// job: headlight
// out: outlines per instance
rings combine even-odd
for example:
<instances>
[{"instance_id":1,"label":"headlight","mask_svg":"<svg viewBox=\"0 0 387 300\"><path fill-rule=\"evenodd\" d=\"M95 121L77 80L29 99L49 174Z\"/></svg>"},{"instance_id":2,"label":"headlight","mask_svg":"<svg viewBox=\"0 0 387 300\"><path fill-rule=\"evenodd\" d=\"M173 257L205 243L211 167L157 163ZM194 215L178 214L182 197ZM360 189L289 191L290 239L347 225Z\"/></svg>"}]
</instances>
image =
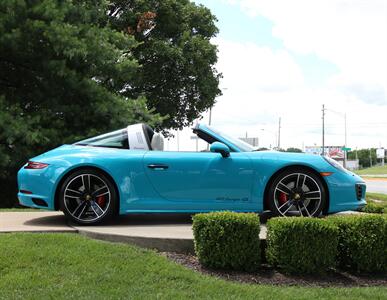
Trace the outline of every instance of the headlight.
<instances>
[{"instance_id":1,"label":"headlight","mask_svg":"<svg viewBox=\"0 0 387 300\"><path fill-rule=\"evenodd\" d=\"M323 156L324 159L331 165L337 169L338 169L344 172L348 172L348 170L346 169L339 163L335 160L327 156Z\"/></svg>"}]
</instances>

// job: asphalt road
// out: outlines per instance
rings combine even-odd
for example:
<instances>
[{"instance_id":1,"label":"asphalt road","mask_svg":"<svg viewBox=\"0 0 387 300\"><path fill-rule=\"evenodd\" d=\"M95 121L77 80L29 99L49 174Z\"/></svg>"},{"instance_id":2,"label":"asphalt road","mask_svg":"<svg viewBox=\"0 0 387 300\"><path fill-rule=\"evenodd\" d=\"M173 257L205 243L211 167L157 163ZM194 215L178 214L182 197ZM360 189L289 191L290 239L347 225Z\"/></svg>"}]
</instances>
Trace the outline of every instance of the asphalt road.
<instances>
[{"instance_id":1,"label":"asphalt road","mask_svg":"<svg viewBox=\"0 0 387 300\"><path fill-rule=\"evenodd\" d=\"M365 180L365 181L367 185L367 192L380 193L382 193L387 194L387 180L378 180L374 179L370 180L362 178Z\"/></svg>"}]
</instances>

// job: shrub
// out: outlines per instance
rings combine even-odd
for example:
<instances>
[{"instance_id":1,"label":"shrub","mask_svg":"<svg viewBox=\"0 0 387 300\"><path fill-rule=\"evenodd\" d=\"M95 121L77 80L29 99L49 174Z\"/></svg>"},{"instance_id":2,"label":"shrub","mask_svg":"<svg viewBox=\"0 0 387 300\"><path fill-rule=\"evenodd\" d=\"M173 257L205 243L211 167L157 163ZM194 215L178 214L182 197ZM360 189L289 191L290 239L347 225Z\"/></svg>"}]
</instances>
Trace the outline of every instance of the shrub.
<instances>
[{"instance_id":1,"label":"shrub","mask_svg":"<svg viewBox=\"0 0 387 300\"><path fill-rule=\"evenodd\" d=\"M252 271L259 267L261 255L259 234L260 232L260 223L258 215L251 213L215 212L214 213L198 214L193 217L193 229L195 244L195 251L200 263L205 266L212 268Z\"/></svg>"},{"instance_id":2,"label":"shrub","mask_svg":"<svg viewBox=\"0 0 387 300\"><path fill-rule=\"evenodd\" d=\"M368 201L367 205L362 209L362 211L368 213L372 213L383 214L385 212L385 208L383 204L380 204L373 202Z\"/></svg>"},{"instance_id":3,"label":"shrub","mask_svg":"<svg viewBox=\"0 0 387 300\"><path fill-rule=\"evenodd\" d=\"M341 267L354 269L359 272L370 272L387 271L387 218L383 215L355 215L350 216L340 216L329 217L330 221L338 227L339 231L338 262Z\"/></svg>"},{"instance_id":4,"label":"shrub","mask_svg":"<svg viewBox=\"0 0 387 300\"><path fill-rule=\"evenodd\" d=\"M285 272L297 274L324 273L328 268L334 267L337 253L338 237L338 228L333 224L324 219L308 218L289 218L283 217L281 218L274 218L268 221L267 226L268 233L266 254L268 262L274 266L282 268Z\"/></svg>"}]
</instances>

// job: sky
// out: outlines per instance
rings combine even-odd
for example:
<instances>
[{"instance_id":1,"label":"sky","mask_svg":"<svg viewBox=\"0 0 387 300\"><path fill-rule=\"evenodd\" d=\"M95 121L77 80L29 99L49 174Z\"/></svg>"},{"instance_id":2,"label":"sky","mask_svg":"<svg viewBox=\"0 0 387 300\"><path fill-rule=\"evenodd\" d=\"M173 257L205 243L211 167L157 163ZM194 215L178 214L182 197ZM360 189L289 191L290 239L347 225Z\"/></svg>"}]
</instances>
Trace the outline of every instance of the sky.
<instances>
[{"instance_id":1,"label":"sky","mask_svg":"<svg viewBox=\"0 0 387 300\"><path fill-rule=\"evenodd\" d=\"M218 20L219 35L210 41L218 46L218 62L216 66L223 76L220 85L223 95L218 97L212 111L212 126L236 137L259 137L259 147L272 147L278 145L278 124L281 117L281 148L321 145L322 137L322 104L326 107L325 145L345 145L345 114L347 121L347 148L387 147L387 0L194 0L198 3L208 7ZM188 128L179 133L179 150L195 150L196 145ZM177 137L166 142L167 150L177 150ZM208 123L208 113L204 113L200 122Z\"/></svg>"}]
</instances>

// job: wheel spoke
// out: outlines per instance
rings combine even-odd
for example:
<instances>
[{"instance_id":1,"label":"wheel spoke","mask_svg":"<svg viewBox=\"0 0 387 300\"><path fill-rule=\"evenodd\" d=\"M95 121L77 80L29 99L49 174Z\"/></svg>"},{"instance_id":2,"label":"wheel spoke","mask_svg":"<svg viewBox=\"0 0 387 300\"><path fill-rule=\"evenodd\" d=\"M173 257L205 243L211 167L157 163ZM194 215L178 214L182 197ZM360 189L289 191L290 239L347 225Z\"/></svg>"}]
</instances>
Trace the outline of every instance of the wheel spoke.
<instances>
[{"instance_id":1,"label":"wheel spoke","mask_svg":"<svg viewBox=\"0 0 387 300\"><path fill-rule=\"evenodd\" d=\"M304 210L305 210L309 218L310 216L311 218L311 216L307 208L308 207L306 207L304 202L301 202Z\"/></svg>"},{"instance_id":2,"label":"wheel spoke","mask_svg":"<svg viewBox=\"0 0 387 300\"><path fill-rule=\"evenodd\" d=\"M296 205L299 211L301 216L303 216L303 215L300 204L298 202Z\"/></svg>"},{"instance_id":3,"label":"wheel spoke","mask_svg":"<svg viewBox=\"0 0 387 300\"><path fill-rule=\"evenodd\" d=\"M281 213L283 215L284 215L289 211L293 204L293 200L288 200L288 201L281 205L278 209ZM285 208L283 207L287 207L285 211L283 212L282 213L282 208Z\"/></svg>"},{"instance_id":4,"label":"wheel spoke","mask_svg":"<svg viewBox=\"0 0 387 300\"><path fill-rule=\"evenodd\" d=\"M303 174L304 176L301 187L302 190L305 184L306 176L307 175Z\"/></svg>"},{"instance_id":5,"label":"wheel spoke","mask_svg":"<svg viewBox=\"0 0 387 300\"><path fill-rule=\"evenodd\" d=\"M91 223L103 217L110 207L111 196L111 192L107 183L100 177L94 174L84 173L73 178L66 186L63 194L65 207L68 213L70 213L73 218L77 220ZM103 206L99 205L95 200L99 197L103 197Z\"/></svg>"},{"instance_id":6,"label":"wheel spoke","mask_svg":"<svg viewBox=\"0 0 387 300\"><path fill-rule=\"evenodd\" d=\"M73 212L72 215L78 218L79 219L81 217L85 210L87 206L87 203L84 201L82 201ZM79 213L78 215L77 213L78 211ZM77 216L75 215L77 214Z\"/></svg>"},{"instance_id":7,"label":"wheel spoke","mask_svg":"<svg viewBox=\"0 0 387 300\"><path fill-rule=\"evenodd\" d=\"M104 212L99 206L96 202L92 201L94 202L91 202L91 207L93 211L97 217L101 216ZM97 210L101 212L99 214L97 211Z\"/></svg>"},{"instance_id":8,"label":"wheel spoke","mask_svg":"<svg viewBox=\"0 0 387 300\"><path fill-rule=\"evenodd\" d=\"M287 215L295 213L297 215L308 217L314 216L320 208L323 197L321 186L318 180L313 177L313 176L303 172L294 172L286 175L279 180L274 190L274 202L277 212L282 215ZM288 200L285 202L282 200Z\"/></svg>"},{"instance_id":9,"label":"wheel spoke","mask_svg":"<svg viewBox=\"0 0 387 300\"><path fill-rule=\"evenodd\" d=\"M66 189L66 193L69 192L70 192L79 196L83 195L82 194L82 192L68 188Z\"/></svg>"},{"instance_id":10,"label":"wheel spoke","mask_svg":"<svg viewBox=\"0 0 387 300\"><path fill-rule=\"evenodd\" d=\"M96 194L104 190L105 189L107 189L109 191L108 187L106 185L104 186L100 188L99 188L93 192L92 191L92 195L96 197L100 196L102 195L95 196Z\"/></svg>"},{"instance_id":11,"label":"wheel spoke","mask_svg":"<svg viewBox=\"0 0 387 300\"><path fill-rule=\"evenodd\" d=\"M92 204L93 209L95 213L99 216L103 214L105 212L100 206L97 202L93 201ZM99 210L100 212L100 214L97 213L96 210Z\"/></svg>"},{"instance_id":12,"label":"wheel spoke","mask_svg":"<svg viewBox=\"0 0 387 300\"><path fill-rule=\"evenodd\" d=\"M289 204L289 207L281 214L285 215L290 209L293 205L292 203L290 206Z\"/></svg>"},{"instance_id":13,"label":"wheel spoke","mask_svg":"<svg viewBox=\"0 0 387 300\"><path fill-rule=\"evenodd\" d=\"M309 195L317 193L320 195L320 190L315 190L317 191L310 191L304 192L304 195Z\"/></svg>"},{"instance_id":14,"label":"wheel spoke","mask_svg":"<svg viewBox=\"0 0 387 300\"><path fill-rule=\"evenodd\" d=\"M84 174L86 175L82 175L82 182L84 189L84 191L89 192L90 190L90 175L88 174Z\"/></svg>"},{"instance_id":15,"label":"wheel spoke","mask_svg":"<svg viewBox=\"0 0 387 300\"><path fill-rule=\"evenodd\" d=\"M277 188L275 188L288 195L292 192L291 191L290 188L286 185L284 183L280 182L277 186Z\"/></svg>"},{"instance_id":16,"label":"wheel spoke","mask_svg":"<svg viewBox=\"0 0 387 300\"><path fill-rule=\"evenodd\" d=\"M297 175L297 178L295 186L297 189L299 186L300 178L301 174L299 172Z\"/></svg>"},{"instance_id":17,"label":"wheel spoke","mask_svg":"<svg viewBox=\"0 0 387 300\"><path fill-rule=\"evenodd\" d=\"M279 207L278 206L278 210L281 210L284 206L289 205L289 201L290 202L293 200L289 200L287 201Z\"/></svg>"},{"instance_id":18,"label":"wheel spoke","mask_svg":"<svg viewBox=\"0 0 387 300\"><path fill-rule=\"evenodd\" d=\"M65 197L70 198L76 199L80 199L80 197L79 197L68 195L66 193Z\"/></svg>"},{"instance_id":19,"label":"wheel spoke","mask_svg":"<svg viewBox=\"0 0 387 300\"><path fill-rule=\"evenodd\" d=\"M110 194L110 191L106 191L108 192L104 192L95 196L97 198L105 195Z\"/></svg>"}]
</instances>

